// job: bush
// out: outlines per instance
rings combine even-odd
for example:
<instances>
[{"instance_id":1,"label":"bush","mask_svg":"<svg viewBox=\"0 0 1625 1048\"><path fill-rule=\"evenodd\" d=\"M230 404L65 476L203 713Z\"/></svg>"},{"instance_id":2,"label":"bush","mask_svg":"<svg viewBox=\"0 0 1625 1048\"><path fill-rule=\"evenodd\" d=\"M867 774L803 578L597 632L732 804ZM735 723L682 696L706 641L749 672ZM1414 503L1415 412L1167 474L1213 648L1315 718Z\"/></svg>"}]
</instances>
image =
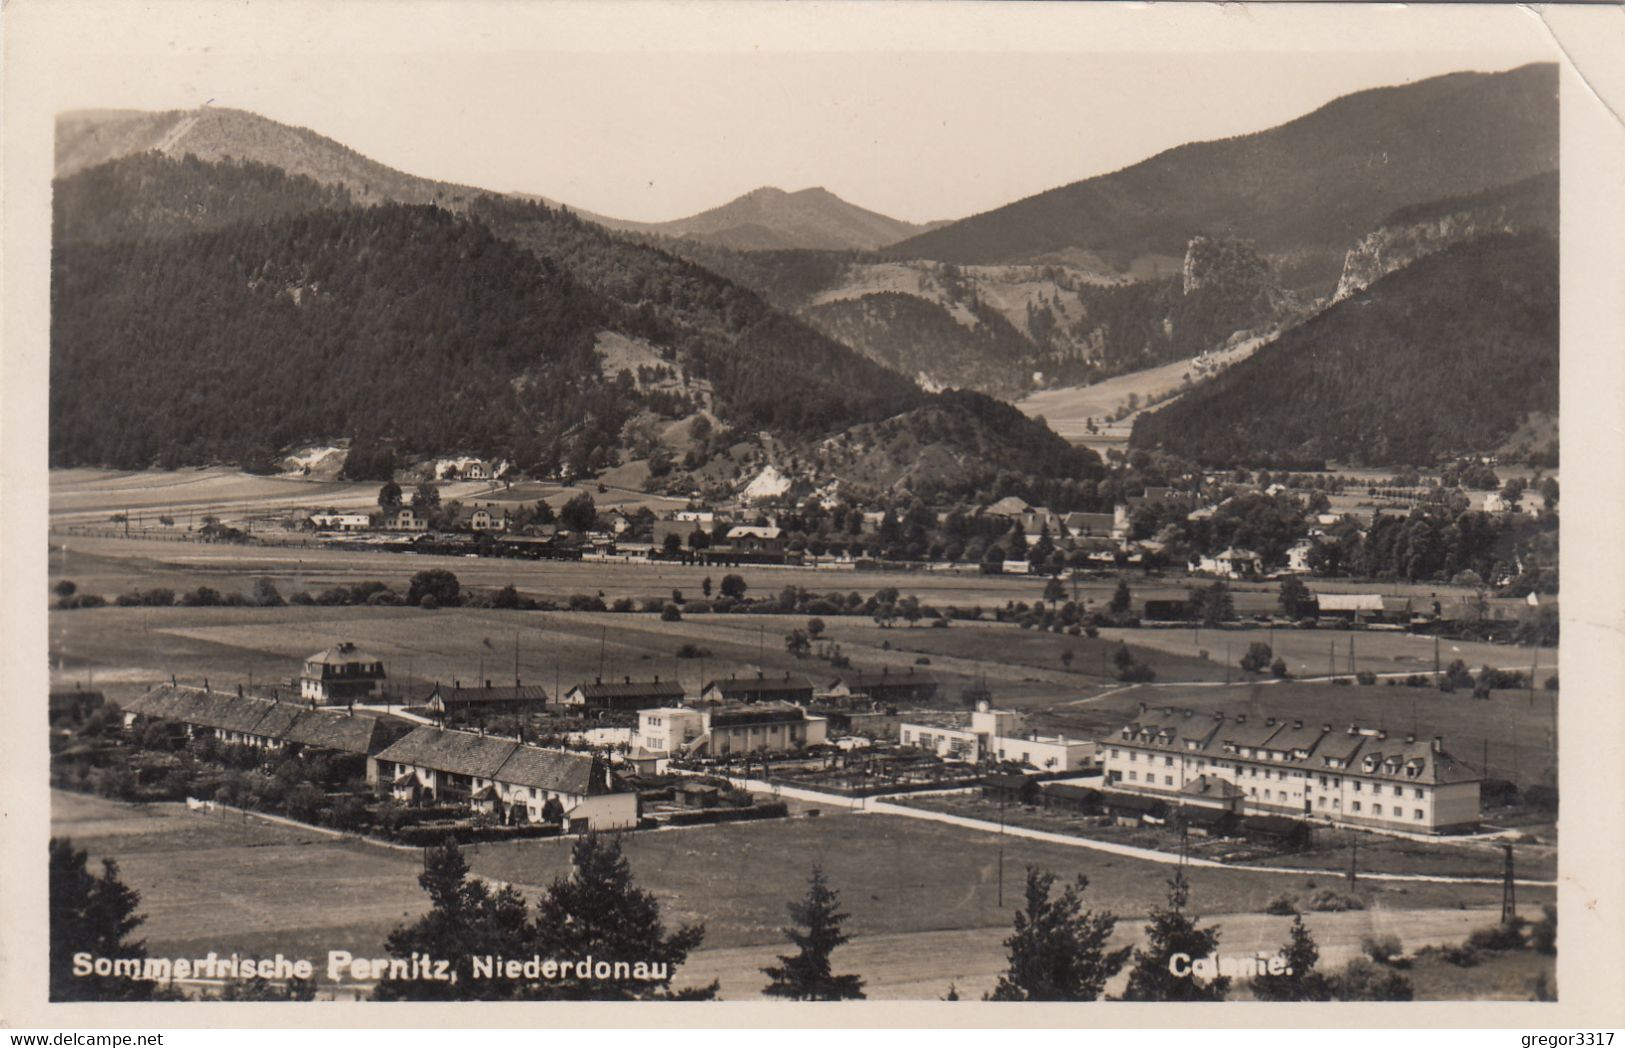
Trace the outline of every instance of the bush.
<instances>
[{"instance_id":1,"label":"bush","mask_svg":"<svg viewBox=\"0 0 1625 1048\"><path fill-rule=\"evenodd\" d=\"M1410 1001L1414 995L1414 990L1408 979L1391 969L1377 965L1364 957L1351 960L1345 968L1331 979L1332 996L1339 1001Z\"/></svg>"},{"instance_id":2,"label":"bush","mask_svg":"<svg viewBox=\"0 0 1625 1048\"><path fill-rule=\"evenodd\" d=\"M1288 668L1284 658L1277 656L1271 664L1271 671L1273 676L1277 678L1284 678L1288 676Z\"/></svg>"},{"instance_id":3,"label":"bush","mask_svg":"<svg viewBox=\"0 0 1625 1048\"><path fill-rule=\"evenodd\" d=\"M1382 936L1369 935L1362 938L1360 945L1361 952L1373 962L1383 965L1391 965L1403 956L1403 947L1398 937L1390 934Z\"/></svg>"},{"instance_id":4,"label":"bush","mask_svg":"<svg viewBox=\"0 0 1625 1048\"><path fill-rule=\"evenodd\" d=\"M1250 673L1259 673L1270 664L1272 657L1272 650L1269 645L1261 642L1253 642L1240 660L1240 668L1244 671Z\"/></svg>"},{"instance_id":5,"label":"bush","mask_svg":"<svg viewBox=\"0 0 1625 1048\"><path fill-rule=\"evenodd\" d=\"M1273 899L1265 908L1263 912L1270 915L1285 916L1297 915L1299 911L1293 898L1285 893Z\"/></svg>"},{"instance_id":6,"label":"bush","mask_svg":"<svg viewBox=\"0 0 1625 1048\"><path fill-rule=\"evenodd\" d=\"M572 611L591 611L600 612L608 610L603 599L597 597L579 593L571 595L568 599L568 608Z\"/></svg>"},{"instance_id":7,"label":"bush","mask_svg":"<svg viewBox=\"0 0 1625 1048\"><path fill-rule=\"evenodd\" d=\"M1377 678L1375 673L1371 671L1359 671L1356 675L1356 681L1363 686L1371 686L1377 684Z\"/></svg>"},{"instance_id":8,"label":"bush","mask_svg":"<svg viewBox=\"0 0 1625 1048\"><path fill-rule=\"evenodd\" d=\"M1476 966L1480 959L1477 953L1470 947L1464 944L1462 945L1446 946L1441 948L1439 953L1443 960L1455 966L1464 968Z\"/></svg>"},{"instance_id":9,"label":"bush","mask_svg":"<svg viewBox=\"0 0 1625 1048\"><path fill-rule=\"evenodd\" d=\"M1357 896L1343 894L1328 888L1319 890L1309 899L1307 909L1316 912L1333 912L1360 911L1366 908L1363 900Z\"/></svg>"},{"instance_id":10,"label":"bush","mask_svg":"<svg viewBox=\"0 0 1625 1048\"><path fill-rule=\"evenodd\" d=\"M674 622L681 621L682 617L682 613L678 606L674 603L667 603L661 611L660 617L663 622Z\"/></svg>"},{"instance_id":11,"label":"bush","mask_svg":"<svg viewBox=\"0 0 1625 1048\"><path fill-rule=\"evenodd\" d=\"M711 653L709 649L690 643L683 643L676 651L675 656L680 659L697 659L710 657Z\"/></svg>"},{"instance_id":12,"label":"bush","mask_svg":"<svg viewBox=\"0 0 1625 1048\"><path fill-rule=\"evenodd\" d=\"M424 610L437 610L440 604L433 594L424 594L417 600L417 606Z\"/></svg>"},{"instance_id":13,"label":"bush","mask_svg":"<svg viewBox=\"0 0 1625 1048\"><path fill-rule=\"evenodd\" d=\"M432 596L438 605L454 606L458 603L460 594L460 584L455 574L443 569L430 569L418 572L412 576L406 600L408 604L415 604L422 606L424 597Z\"/></svg>"},{"instance_id":14,"label":"bush","mask_svg":"<svg viewBox=\"0 0 1625 1048\"><path fill-rule=\"evenodd\" d=\"M1544 914L1541 920L1531 925L1530 945L1536 952L1550 956L1556 954L1557 910L1552 904L1545 904L1542 909Z\"/></svg>"},{"instance_id":15,"label":"bush","mask_svg":"<svg viewBox=\"0 0 1625 1048\"><path fill-rule=\"evenodd\" d=\"M610 606L610 610L617 613L629 613L635 611L635 602L629 597L617 598Z\"/></svg>"},{"instance_id":16,"label":"bush","mask_svg":"<svg viewBox=\"0 0 1625 1048\"><path fill-rule=\"evenodd\" d=\"M1131 683L1146 683L1155 680L1156 672L1148 665L1136 662L1121 670L1117 676L1120 681Z\"/></svg>"},{"instance_id":17,"label":"bush","mask_svg":"<svg viewBox=\"0 0 1625 1048\"><path fill-rule=\"evenodd\" d=\"M1523 949L1525 945L1523 929L1527 922L1521 918L1515 917L1511 922L1494 924L1474 930L1466 941L1466 946L1472 950L1497 952Z\"/></svg>"}]
</instances>

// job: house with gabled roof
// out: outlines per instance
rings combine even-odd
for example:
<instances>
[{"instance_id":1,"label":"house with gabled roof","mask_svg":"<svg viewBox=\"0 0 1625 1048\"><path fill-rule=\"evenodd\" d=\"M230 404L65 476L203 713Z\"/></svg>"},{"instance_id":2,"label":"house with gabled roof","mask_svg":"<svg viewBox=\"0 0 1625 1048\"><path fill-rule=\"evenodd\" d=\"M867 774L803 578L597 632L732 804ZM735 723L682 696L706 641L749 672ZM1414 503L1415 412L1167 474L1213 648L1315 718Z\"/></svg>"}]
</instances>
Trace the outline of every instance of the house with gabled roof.
<instances>
[{"instance_id":1,"label":"house with gabled roof","mask_svg":"<svg viewBox=\"0 0 1625 1048\"><path fill-rule=\"evenodd\" d=\"M1195 783L1199 794L1236 800L1216 779L1241 793L1238 810L1246 814L1274 815L1407 832L1438 833L1470 828L1478 823L1481 772L1446 751L1441 735L1428 740L1412 734L1391 738L1384 729L1351 725L1339 732L1332 725L1218 714L1206 716L1167 707L1159 712L1142 707L1141 714L1101 742L1108 788L1181 800Z\"/></svg>"},{"instance_id":2,"label":"house with gabled roof","mask_svg":"<svg viewBox=\"0 0 1625 1048\"><path fill-rule=\"evenodd\" d=\"M563 705L576 708L635 712L642 709L682 705L686 691L678 681L663 680L657 675L650 681L639 681L625 675L621 681L605 681L601 678L576 684L564 696Z\"/></svg>"},{"instance_id":3,"label":"house with gabled roof","mask_svg":"<svg viewBox=\"0 0 1625 1048\"><path fill-rule=\"evenodd\" d=\"M162 685L122 705L126 727L144 720L170 721L183 726L189 736L211 735L223 743L275 750L316 751L364 756L377 753L410 730L410 723L388 714L313 707L297 701L212 690L206 687Z\"/></svg>"},{"instance_id":4,"label":"house with gabled roof","mask_svg":"<svg viewBox=\"0 0 1625 1048\"><path fill-rule=\"evenodd\" d=\"M551 808L570 830L606 830L636 827L638 816L636 793L625 789L602 758L528 745L511 739L421 725L399 741L379 752L369 764L369 780L403 802L465 803L509 822L546 822Z\"/></svg>"},{"instance_id":5,"label":"house with gabled roof","mask_svg":"<svg viewBox=\"0 0 1625 1048\"><path fill-rule=\"evenodd\" d=\"M701 701L714 704L732 704L768 701L779 701L805 705L812 701L815 686L808 678L787 672L781 677L768 677L759 672L753 677L739 677L717 678L706 683L702 689Z\"/></svg>"},{"instance_id":6,"label":"house with gabled roof","mask_svg":"<svg viewBox=\"0 0 1625 1048\"><path fill-rule=\"evenodd\" d=\"M545 687L516 683L512 685L493 685L492 681L486 680L477 686L466 686L455 680L449 688L437 683L424 703L430 715L451 722L480 721L497 716L540 712L550 700Z\"/></svg>"},{"instance_id":7,"label":"house with gabled roof","mask_svg":"<svg viewBox=\"0 0 1625 1048\"><path fill-rule=\"evenodd\" d=\"M935 701L940 688L940 681L930 672L911 665L894 673L890 667L883 667L878 671L846 671L832 679L825 688L824 695L829 698L843 698L862 697L881 704L903 703L928 705Z\"/></svg>"}]
</instances>

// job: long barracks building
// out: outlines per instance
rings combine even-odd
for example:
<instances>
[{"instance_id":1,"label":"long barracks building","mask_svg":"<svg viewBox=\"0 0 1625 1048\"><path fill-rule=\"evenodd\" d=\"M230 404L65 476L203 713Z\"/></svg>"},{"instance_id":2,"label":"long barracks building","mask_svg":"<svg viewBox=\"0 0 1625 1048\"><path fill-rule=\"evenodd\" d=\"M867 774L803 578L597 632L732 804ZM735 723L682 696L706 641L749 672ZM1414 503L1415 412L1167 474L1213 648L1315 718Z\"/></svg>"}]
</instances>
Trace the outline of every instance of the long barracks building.
<instances>
[{"instance_id":1,"label":"long barracks building","mask_svg":"<svg viewBox=\"0 0 1625 1048\"><path fill-rule=\"evenodd\" d=\"M1161 797L1171 804L1225 808L1238 813L1284 815L1383 829L1436 833L1467 829L1478 823L1481 773L1447 753L1441 737L1389 736L1385 731L1351 724L1344 729L1273 718L1252 719L1172 709L1150 710L1142 705L1139 717L1102 742L1107 788ZM1215 779L1235 787L1215 789Z\"/></svg>"}]
</instances>

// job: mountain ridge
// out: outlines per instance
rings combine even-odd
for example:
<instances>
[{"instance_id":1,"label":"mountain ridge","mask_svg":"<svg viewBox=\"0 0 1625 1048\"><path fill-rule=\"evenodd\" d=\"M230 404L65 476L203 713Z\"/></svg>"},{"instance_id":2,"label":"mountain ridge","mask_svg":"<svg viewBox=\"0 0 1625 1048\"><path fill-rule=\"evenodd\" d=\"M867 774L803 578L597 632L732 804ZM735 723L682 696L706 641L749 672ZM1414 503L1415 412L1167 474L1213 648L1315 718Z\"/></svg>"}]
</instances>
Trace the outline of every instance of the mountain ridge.
<instances>
[{"instance_id":1,"label":"mountain ridge","mask_svg":"<svg viewBox=\"0 0 1625 1048\"><path fill-rule=\"evenodd\" d=\"M1260 250L1291 262L1297 286L1334 282L1341 252L1392 211L1423 199L1471 194L1557 168L1557 66L1540 62L1499 73L1462 72L1347 94L1289 122L1256 133L1176 146L1125 168L1064 185L953 223L883 249L887 258L925 258L961 264L1009 262L1075 247L1100 252L1126 267L1141 255L1174 255L1191 236L1205 233L1257 240Z\"/></svg>"}]
</instances>

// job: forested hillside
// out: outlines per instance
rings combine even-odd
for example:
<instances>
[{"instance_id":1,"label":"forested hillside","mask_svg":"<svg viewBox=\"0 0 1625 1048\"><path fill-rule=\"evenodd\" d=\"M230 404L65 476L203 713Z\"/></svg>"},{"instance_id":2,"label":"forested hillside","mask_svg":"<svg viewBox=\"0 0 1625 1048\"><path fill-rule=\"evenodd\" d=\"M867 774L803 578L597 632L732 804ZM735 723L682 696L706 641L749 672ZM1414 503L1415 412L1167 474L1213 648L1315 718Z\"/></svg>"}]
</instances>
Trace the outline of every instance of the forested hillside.
<instances>
[{"instance_id":1,"label":"forested hillside","mask_svg":"<svg viewBox=\"0 0 1625 1048\"><path fill-rule=\"evenodd\" d=\"M56 252L52 287L51 459L54 464L108 463L123 467L254 459L293 442L342 436L391 438L407 451L461 448L487 453L506 448L537 458L567 436L577 441L612 441L629 406L627 394L597 380L592 340L610 318L605 303L552 265L495 237L485 228L435 208L391 206L319 212L271 223L243 224L195 235L101 244L64 244Z\"/></svg>"},{"instance_id":2,"label":"forested hillside","mask_svg":"<svg viewBox=\"0 0 1625 1048\"><path fill-rule=\"evenodd\" d=\"M1030 371L1036 362L1036 347L1024 337L999 313L980 304L973 305L974 324L961 324L940 305L915 296L890 291L828 302L806 309L802 315L812 326L897 372L933 386L970 388L1007 396L1021 389L1022 371Z\"/></svg>"},{"instance_id":3,"label":"forested hillside","mask_svg":"<svg viewBox=\"0 0 1625 1048\"><path fill-rule=\"evenodd\" d=\"M1558 255L1555 240L1543 233L1489 236L1449 247L1387 276L1290 331L1243 362L1135 423L1131 445L1146 449L1161 448L1209 465L1319 465L1329 459L1369 465L1429 464L1464 453L1488 451L1513 432L1530 412L1556 412L1558 401Z\"/></svg>"},{"instance_id":4,"label":"forested hillside","mask_svg":"<svg viewBox=\"0 0 1625 1048\"><path fill-rule=\"evenodd\" d=\"M1364 91L1342 97L1299 119L1257 134L1180 146L1119 171L1054 189L884 248L887 257L982 263L1029 259L1071 248L1088 248L1124 266L1145 255L1178 255L1189 237L1202 232L1253 239L1262 250L1291 262L1286 286L1319 286L1335 280L1344 250L1396 209L1445 196L1470 194L1557 169L1557 67L1539 63L1498 74L1456 73L1401 86Z\"/></svg>"},{"instance_id":5,"label":"forested hillside","mask_svg":"<svg viewBox=\"0 0 1625 1048\"><path fill-rule=\"evenodd\" d=\"M153 152L129 155L56 182L53 215L53 242L59 245L72 242L124 240L142 237L164 237L215 229L241 222L267 222L314 211L352 206L352 197L341 185L325 185L305 176L290 175L275 167L250 161L205 162L194 156L173 159Z\"/></svg>"},{"instance_id":6,"label":"forested hillside","mask_svg":"<svg viewBox=\"0 0 1625 1048\"><path fill-rule=\"evenodd\" d=\"M471 213L501 236L559 264L577 280L623 308L626 332L668 347L693 374L710 380L739 425L786 430L802 437L892 415L919 404L923 395L910 379L878 365L768 305L755 294L706 269L651 246L610 233L567 212L538 203L486 196L475 202Z\"/></svg>"},{"instance_id":7,"label":"forested hillside","mask_svg":"<svg viewBox=\"0 0 1625 1048\"><path fill-rule=\"evenodd\" d=\"M697 265L541 204L481 196L461 215L431 206L354 207L345 190L250 162L212 162L147 153L81 171L56 183L50 456L54 465L172 466L223 461L265 466L291 444L351 439L353 475L381 475L420 456L463 452L505 458L527 472L592 472L624 461L629 420L684 417L703 401L728 429L713 442L719 448L771 433L772 445L794 449L923 408L956 422L944 431L948 455L964 465L943 483L968 484L976 449L992 449L1008 471L1040 481L1093 462L1062 453L1023 427L991 429L978 402L941 399ZM594 345L605 331L641 340L683 376L673 388L649 389L601 358Z\"/></svg>"}]
</instances>

